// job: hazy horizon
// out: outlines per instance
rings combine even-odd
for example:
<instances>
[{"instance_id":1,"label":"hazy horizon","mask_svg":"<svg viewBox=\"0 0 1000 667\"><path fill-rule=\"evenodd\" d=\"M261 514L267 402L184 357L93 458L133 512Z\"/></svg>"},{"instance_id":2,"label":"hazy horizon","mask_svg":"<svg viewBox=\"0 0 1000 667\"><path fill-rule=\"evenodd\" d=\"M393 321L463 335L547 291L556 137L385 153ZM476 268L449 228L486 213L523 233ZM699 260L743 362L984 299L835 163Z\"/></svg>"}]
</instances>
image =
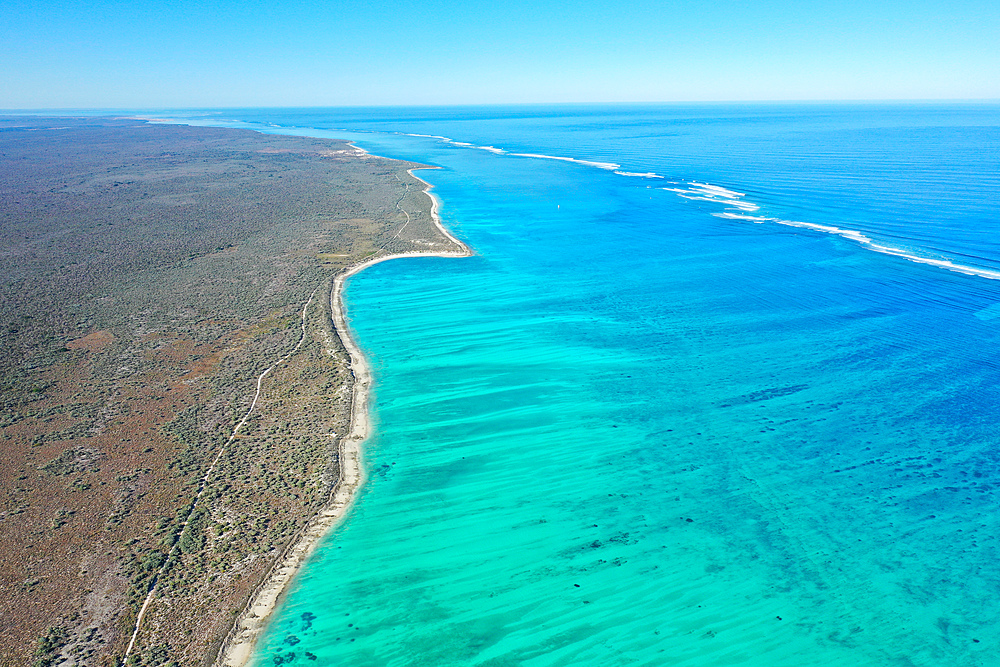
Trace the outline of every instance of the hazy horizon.
<instances>
[{"instance_id":1,"label":"hazy horizon","mask_svg":"<svg viewBox=\"0 0 1000 667\"><path fill-rule=\"evenodd\" d=\"M306 3L237 3L227 0L208 6L186 0L169 7L143 0L133 3L13 0L0 30L0 57L7 64L0 76L0 110L484 105L489 104L775 102L1000 100L1000 52L993 43L1000 32L1000 6L977 0L953 3L888 1L877 6L772 0L751 6L728 0L711 5L683 3L668 6L643 0L619 8L587 0L570 8L551 2L515 2L497 6L477 0L435 0L374 6L353 0L322 8Z\"/></svg>"},{"instance_id":2,"label":"hazy horizon","mask_svg":"<svg viewBox=\"0 0 1000 667\"><path fill-rule=\"evenodd\" d=\"M34 108L0 107L0 114L8 115L56 112L71 113L151 113L163 111L218 111L249 109L265 110L269 109L282 110L389 109L396 108L407 109L516 108L549 107L615 107L722 106L744 105L765 107L770 106L837 106L841 105L874 106L888 106L921 104L932 105L983 105L1000 104L1000 97L993 98L851 99L726 100L685 100L637 102L633 101L555 102L533 102L513 103L507 102L464 104L367 104L313 105L181 106L142 107L62 107Z\"/></svg>"}]
</instances>

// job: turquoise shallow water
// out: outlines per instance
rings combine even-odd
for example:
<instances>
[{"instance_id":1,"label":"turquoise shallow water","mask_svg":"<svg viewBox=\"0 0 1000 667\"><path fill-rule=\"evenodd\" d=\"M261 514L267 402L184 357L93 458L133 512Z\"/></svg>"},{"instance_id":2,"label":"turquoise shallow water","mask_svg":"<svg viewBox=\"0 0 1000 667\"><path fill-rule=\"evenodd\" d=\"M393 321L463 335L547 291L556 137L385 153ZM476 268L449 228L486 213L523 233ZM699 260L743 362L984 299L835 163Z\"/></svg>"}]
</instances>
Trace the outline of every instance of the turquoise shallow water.
<instances>
[{"instance_id":1,"label":"turquoise shallow water","mask_svg":"<svg viewBox=\"0 0 1000 667\"><path fill-rule=\"evenodd\" d=\"M784 114L725 107L713 122L689 109L601 111L598 117L524 110L520 114L416 110L366 117L344 111L272 113L266 120L284 126L381 131L353 136L372 152L442 165L420 175L435 184L445 222L478 252L470 259L408 259L379 264L352 279L346 296L352 328L376 367L375 436L365 447L369 477L348 520L328 538L298 578L254 657L256 665L1000 665L997 487L1000 282L874 252L851 238L781 223L788 220L857 231L915 257L950 261L987 273L998 266L995 108L802 109ZM617 171L660 174L664 179L640 178L580 163L505 155L405 133L442 135L457 141L621 165ZM738 191L746 196L690 198L693 180ZM228 116L260 123L263 111ZM776 220L717 217L728 211ZM737 201L752 201L759 210L732 208Z\"/></svg>"}]
</instances>

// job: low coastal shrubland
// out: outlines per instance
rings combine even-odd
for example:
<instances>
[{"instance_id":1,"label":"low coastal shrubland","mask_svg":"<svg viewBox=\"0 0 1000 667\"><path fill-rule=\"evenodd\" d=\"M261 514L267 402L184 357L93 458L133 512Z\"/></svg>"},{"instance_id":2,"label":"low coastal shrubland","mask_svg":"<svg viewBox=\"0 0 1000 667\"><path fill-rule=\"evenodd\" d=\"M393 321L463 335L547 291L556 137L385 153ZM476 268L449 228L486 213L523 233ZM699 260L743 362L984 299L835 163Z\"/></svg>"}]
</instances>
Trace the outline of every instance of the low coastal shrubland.
<instances>
[{"instance_id":1,"label":"low coastal shrubland","mask_svg":"<svg viewBox=\"0 0 1000 667\"><path fill-rule=\"evenodd\" d=\"M128 665L210 665L236 618L277 559L329 498L339 478L338 441L348 430L352 393L350 364L331 322L329 293L334 275L367 258L450 246L434 225L423 184L406 172L417 165L368 156L341 142L116 119L4 118L0 120L0 423L3 439L0 595L0 665L122 665L141 607L149 599ZM265 378L255 407L235 436L254 399L259 375L285 357Z\"/></svg>"}]
</instances>

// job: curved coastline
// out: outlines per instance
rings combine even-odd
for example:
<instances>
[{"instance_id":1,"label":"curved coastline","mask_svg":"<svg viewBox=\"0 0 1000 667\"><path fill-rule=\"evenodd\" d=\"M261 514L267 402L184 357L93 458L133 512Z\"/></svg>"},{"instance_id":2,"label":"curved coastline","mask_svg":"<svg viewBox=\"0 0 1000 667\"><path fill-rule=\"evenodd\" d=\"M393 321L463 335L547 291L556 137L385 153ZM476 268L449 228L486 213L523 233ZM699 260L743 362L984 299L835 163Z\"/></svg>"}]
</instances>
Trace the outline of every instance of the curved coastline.
<instances>
[{"instance_id":1,"label":"curved coastline","mask_svg":"<svg viewBox=\"0 0 1000 667\"><path fill-rule=\"evenodd\" d=\"M418 169L436 167L419 167L406 171L425 186L423 191L431 200L431 219L440 233L460 249L453 252L423 252L401 253L377 256L343 270L334 278L330 295L330 302L334 328L349 356L349 365L354 379L349 432L341 438L338 446L340 470L339 479L326 505L318 511L276 562L263 582L254 592L224 641L215 662L216 667L244 667L249 661L258 642L288 586L324 536L345 518L353 502L356 492L365 481L362 465L362 444L370 434L369 400L372 381L370 365L352 336L347 323L343 298L343 288L348 278L371 266L388 260L411 257L467 257L473 254L472 250L448 231L442 224L438 213L439 203L430 184L412 173Z\"/></svg>"}]
</instances>

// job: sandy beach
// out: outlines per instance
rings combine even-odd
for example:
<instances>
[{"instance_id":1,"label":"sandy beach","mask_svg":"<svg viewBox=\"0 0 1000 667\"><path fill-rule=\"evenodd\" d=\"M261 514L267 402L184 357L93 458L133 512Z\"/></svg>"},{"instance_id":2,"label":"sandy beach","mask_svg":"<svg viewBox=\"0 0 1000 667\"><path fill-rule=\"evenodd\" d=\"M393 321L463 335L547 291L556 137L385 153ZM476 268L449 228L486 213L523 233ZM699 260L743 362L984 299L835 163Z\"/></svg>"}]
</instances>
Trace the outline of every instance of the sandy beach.
<instances>
[{"instance_id":1,"label":"sandy beach","mask_svg":"<svg viewBox=\"0 0 1000 667\"><path fill-rule=\"evenodd\" d=\"M5 580L29 583L8 590L1 604L0 664L152 662L212 663L247 603L333 495L339 476L337 451L351 427L354 380L350 357L337 339L328 302L337 275L388 255L434 251L458 254L461 249L434 221L423 183L406 172L421 165L369 155L343 141L122 118L2 117L0 181L8 224L0 232L0 266L19 281L0 286L2 321L20 323L0 343L0 377L6 386L0 429L9 461L0 478L8 503L0 571ZM45 247L54 228L60 241Z\"/></svg>"},{"instance_id":2,"label":"sandy beach","mask_svg":"<svg viewBox=\"0 0 1000 667\"><path fill-rule=\"evenodd\" d=\"M432 186L415 175L412 169L407 172L424 185L424 193L432 200L431 217L439 232L460 249L455 251L433 251L392 254L377 256L346 269L334 278L330 296L330 303L334 327L350 358L350 366L354 380L349 432L341 437L339 444L340 477L328 503L313 518L278 560L261 586L256 590L225 641L215 664L219 667L242 667L247 664L259 639L288 586L323 537L346 517L358 489L364 481L362 461L362 445L370 433L369 401L372 379L369 363L352 337L347 321L343 299L343 288L348 278L373 265L394 259L425 256L442 257L466 257L472 255L472 250L450 233L440 222L438 200L431 191Z\"/></svg>"}]
</instances>

